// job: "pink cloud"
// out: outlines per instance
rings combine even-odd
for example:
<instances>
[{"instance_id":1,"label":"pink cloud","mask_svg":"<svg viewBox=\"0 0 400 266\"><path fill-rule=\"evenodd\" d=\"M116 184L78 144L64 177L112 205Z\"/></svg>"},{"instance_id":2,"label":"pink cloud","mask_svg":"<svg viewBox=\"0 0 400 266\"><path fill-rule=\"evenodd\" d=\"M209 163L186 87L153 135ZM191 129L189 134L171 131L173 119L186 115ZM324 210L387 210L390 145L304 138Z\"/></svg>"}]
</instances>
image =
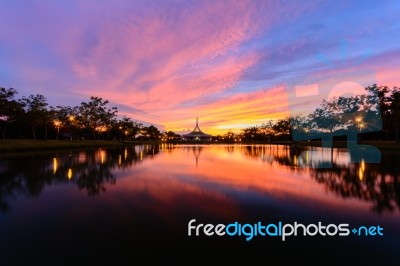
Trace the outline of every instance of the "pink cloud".
<instances>
[{"instance_id":1,"label":"pink cloud","mask_svg":"<svg viewBox=\"0 0 400 266\"><path fill-rule=\"evenodd\" d=\"M283 83L299 68L313 67L307 64L310 54L320 48L330 48L336 33L326 40L317 35L313 39L304 33L308 30L317 33L328 28L329 21L313 21L314 15L318 18L327 6L316 1L298 4L287 5L278 1L230 1L160 2L133 1L129 3L122 1L69 1L64 5L57 5L51 0L24 4L8 3L0 13L0 44L5 43L6 51L0 45L0 55L4 56L5 63L14 75L13 86L33 89L44 94L56 104L78 104L92 96L98 96L108 100L116 106L125 107L119 112L133 118L164 126L168 129L180 131L192 127L196 116L201 117L202 129L215 133L261 123L270 118L281 118L288 115L287 96ZM364 69L372 66L378 81L389 86L398 82L398 64L393 63L398 56L398 51L389 52L383 48L381 54L376 54L359 68ZM369 32L365 29L349 34L358 40ZM253 82L252 77L259 83L245 88L246 81ZM382 27L371 28L374 33ZM349 64L341 67L346 68L354 67ZM270 83L269 76L276 80ZM8 21L16 22L11 25Z\"/></svg>"},{"instance_id":2,"label":"pink cloud","mask_svg":"<svg viewBox=\"0 0 400 266\"><path fill-rule=\"evenodd\" d=\"M168 130L181 131L191 130L194 125L196 116L199 116L202 130L212 134L220 134L232 130L238 132L242 128L250 126L260 125L271 119L274 120L283 118L289 115L287 97L285 86L279 86L274 88L262 89L258 91L250 93L241 93L235 94L228 98L210 103L201 105L195 108L190 107L168 111L165 112L165 116L175 117L175 120L164 123Z\"/></svg>"},{"instance_id":3,"label":"pink cloud","mask_svg":"<svg viewBox=\"0 0 400 266\"><path fill-rule=\"evenodd\" d=\"M195 100L200 97L222 92L234 87L242 75L257 62L257 55L253 52L239 52L240 46L254 35L262 27L268 26L266 22L260 25L254 24L253 16L258 10L254 3L239 2L227 11L225 3L219 2L211 4L199 2L193 6L189 6L188 10L176 12L169 10L148 11L138 17L123 16L115 21L106 21L96 26L95 35L87 37L83 30L76 41L76 36L71 39L69 59L73 71L79 79L79 83L73 89L88 96L99 95L112 101L137 108L149 113L155 113L167 110L186 101ZM149 117L137 117L142 120Z\"/></svg>"}]
</instances>

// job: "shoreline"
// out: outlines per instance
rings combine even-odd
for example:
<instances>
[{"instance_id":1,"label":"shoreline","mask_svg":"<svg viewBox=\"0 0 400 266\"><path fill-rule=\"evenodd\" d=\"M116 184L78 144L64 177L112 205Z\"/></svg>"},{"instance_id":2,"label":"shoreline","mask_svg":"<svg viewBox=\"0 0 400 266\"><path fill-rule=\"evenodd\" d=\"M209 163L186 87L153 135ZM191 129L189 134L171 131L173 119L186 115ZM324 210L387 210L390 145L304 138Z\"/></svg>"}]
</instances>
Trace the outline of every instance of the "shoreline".
<instances>
[{"instance_id":1,"label":"shoreline","mask_svg":"<svg viewBox=\"0 0 400 266\"><path fill-rule=\"evenodd\" d=\"M132 146L133 145L160 144L185 145L244 145L289 145L297 147L305 147L307 146L318 147L322 146L320 141L300 141L296 142L292 141L275 141L253 142L242 142L238 143L220 142L216 143L212 142L178 142L142 141L130 141L108 140L12 140L6 139L8 140L0 140L0 153L15 152L22 151L26 152L33 151L38 151L70 149L105 147ZM359 145L368 145L373 146L379 149L388 150L400 150L400 143L396 143L395 141L362 141ZM347 148L347 141L333 141L333 148Z\"/></svg>"}]
</instances>

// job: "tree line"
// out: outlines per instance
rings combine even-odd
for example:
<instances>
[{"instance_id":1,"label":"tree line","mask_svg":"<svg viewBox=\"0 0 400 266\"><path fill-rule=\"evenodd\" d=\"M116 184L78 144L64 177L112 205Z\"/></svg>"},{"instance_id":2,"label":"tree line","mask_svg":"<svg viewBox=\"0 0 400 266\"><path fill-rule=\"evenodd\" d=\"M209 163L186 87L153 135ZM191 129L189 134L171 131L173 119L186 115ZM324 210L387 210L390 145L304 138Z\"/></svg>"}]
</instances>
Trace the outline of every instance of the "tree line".
<instances>
[{"instance_id":1,"label":"tree line","mask_svg":"<svg viewBox=\"0 0 400 266\"><path fill-rule=\"evenodd\" d=\"M161 135L160 129L152 125L146 126L126 116L118 119L118 111L117 107L108 107L109 101L95 96L90 97L89 101L84 101L76 106L49 106L46 97L40 94L32 95L16 99L17 91L13 88L7 89L0 86L0 128L3 139L30 138L37 139L131 139L139 136L144 140L153 140L158 139Z\"/></svg>"},{"instance_id":2,"label":"tree line","mask_svg":"<svg viewBox=\"0 0 400 266\"><path fill-rule=\"evenodd\" d=\"M312 112L308 114L291 116L276 120L270 120L260 125L250 127L242 129L240 133L235 133L231 131L222 136L218 136L219 139L229 142L277 141L320 139L330 135L339 139L351 131L358 135L362 136L364 140L393 140L400 141L400 88L396 87L390 88L386 86L378 86L374 84L365 88L365 93L347 97L343 96L336 96L325 100Z\"/></svg>"},{"instance_id":3,"label":"tree line","mask_svg":"<svg viewBox=\"0 0 400 266\"><path fill-rule=\"evenodd\" d=\"M107 139L181 141L181 136L172 131L162 132L154 125L146 126L126 116L118 118L118 107L108 107L109 101L93 95L87 102L83 101L77 106L49 106L44 95L38 94L16 99L17 91L12 88L7 89L0 86L0 126L2 138L65 139ZM239 133L230 131L223 135L212 136L212 141L221 142L242 142L287 141L295 139L315 139L327 136L340 136L351 130L365 139L376 140L393 140L400 141L400 88L396 87L378 86L374 84L365 88L365 93L348 97L340 96L325 100L310 114L291 116L276 120L269 120L262 124L242 129Z\"/></svg>"}]
</instances>

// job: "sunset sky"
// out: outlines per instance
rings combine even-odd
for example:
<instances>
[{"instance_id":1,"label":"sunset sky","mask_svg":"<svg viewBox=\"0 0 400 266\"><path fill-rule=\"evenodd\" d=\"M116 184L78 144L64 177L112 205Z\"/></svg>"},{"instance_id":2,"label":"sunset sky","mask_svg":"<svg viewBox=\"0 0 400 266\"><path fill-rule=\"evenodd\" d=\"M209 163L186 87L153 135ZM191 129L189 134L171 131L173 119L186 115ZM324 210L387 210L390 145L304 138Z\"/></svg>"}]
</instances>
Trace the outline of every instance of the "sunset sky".
<instances>
[{"instance_id":1,"label":"sunset sky","mask_svg":"<svg viewBox=\"0 0 400 266\"><path fill-rule=\"evenodd\" d=\"M117 106L120 115L180 133L186 133L194 128L195 119L199 116L200 128L209 134L222 134L231 129L235 131L273 119L278 119L289 115L295 106L301 106L296 99L288 97L288 92L299 85L313 84L322 88L323 80L332 79L331 85L343 82L365 85L375 81L379 85L400 86L400 1L217 1L213 0L181 1L48 0L35 1L0 0L0 87L14 87L19 93L18 98L32 94L43 94L51 106L62 105L74 106L89 100L90 96L97 96L110 101L110 106ZM309 98L308 105L315 108L320 101ZM307 97L307 87L302 95ZM311 85L308 91L315 91Z\"/></svg>"}]
</instances>

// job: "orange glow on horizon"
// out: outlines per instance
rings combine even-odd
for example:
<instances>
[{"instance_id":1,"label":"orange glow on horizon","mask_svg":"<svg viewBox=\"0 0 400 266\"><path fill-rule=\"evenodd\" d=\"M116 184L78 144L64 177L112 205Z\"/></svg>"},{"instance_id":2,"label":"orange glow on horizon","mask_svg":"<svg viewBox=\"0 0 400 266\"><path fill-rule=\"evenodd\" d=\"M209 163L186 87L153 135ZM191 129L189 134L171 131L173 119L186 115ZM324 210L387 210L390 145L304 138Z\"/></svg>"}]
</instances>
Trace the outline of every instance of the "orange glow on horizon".
<instances>
[{"instance_id":1,"label":"orange glow on horizon","mask_svg":"<svg viewBox=\"0 0 400 266\"><path fill-rule=\"evenodd\" d=\"M203 132L213 135L222 135L231 130L238 134L242 129L253 126L260 125L270 120L276 120L285 118L289 115L287 99L286 89L283 86L268 90L263 90L248 94L244 94L236 95L218 102L201 106L191 114L197 113L193 117L188 115L191 113L187 110L168 111L168 117L179 117L174 121L164 121L159 123L165 125L166 129L176 132L189 132L194 129L196 116L199 116L199 126Z\"/></svg>"},{"instance_id":2,"label":"orange glow on horizon","mask_svg":"<svg viewBox=\"0 0 400 266\"><path fill-rule=\"evenodd\" d=\"M26 8L21 16L19 0L14 3L1 6L3 38L0 53L5 55L7 70L2 72L2 82L16 88L22 96L40 92L49 99L49 106L65 105L75 106L93 96L101 97L117 108L121 118L125 115L147 126L151 124L162 130L170 130L180 134L187 133L193 129L195 117L199 117L201 129L208 134L221 135L231 130L237 132L244 128L283 118L289 115L286 86L298 87L298 98L306 98L309 109L315 109L322 102L307 98L307 94L315 97L320 92L328 93L323 84L325 77L332 77L324 83L330 88L335 84L350 83L352 93L355 81L360 82L362 91L364 86L375 82L380 86L399 86L400 68L398 57L396 23L389 19L398 5L377 8L375 16L368 19L368 23L354 18L369 18L369 9L362 5L352 10L356 13L333 9L324 1L288 4L278 1L238 1L234 4L223 1L185 1L172 5L165 0L152 4L145 3L137 5L126 0L116 6L105 3L72 1L71 8L61 8L51 0L45 5L48 11L44 17L41 8ZM313 27L304 27L304 31L291 31L296 28L320 20L319 14L323 14L328 10L334 12L327 31ZM77 126L78 118L73 110L68 118L68 125ZM64 121L53 123L58 131L71 130ZM37 31L51 18L54 24L45 31ZM339 34L337 30L343 22L355 20ZM348 91L346 84L342 84L332 96ZM17 16L27 17L18 23L12 23ZM107 131L108 127L101 126L96 129L100 133ZM306 83L293 84L300 79ZM69 16L75 17L72 24ZM301 112L304 106L297 106ZM87 11L96 10L93 14Z\"/></svg>"}]
</instances>

